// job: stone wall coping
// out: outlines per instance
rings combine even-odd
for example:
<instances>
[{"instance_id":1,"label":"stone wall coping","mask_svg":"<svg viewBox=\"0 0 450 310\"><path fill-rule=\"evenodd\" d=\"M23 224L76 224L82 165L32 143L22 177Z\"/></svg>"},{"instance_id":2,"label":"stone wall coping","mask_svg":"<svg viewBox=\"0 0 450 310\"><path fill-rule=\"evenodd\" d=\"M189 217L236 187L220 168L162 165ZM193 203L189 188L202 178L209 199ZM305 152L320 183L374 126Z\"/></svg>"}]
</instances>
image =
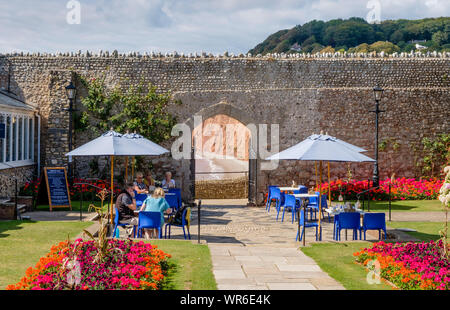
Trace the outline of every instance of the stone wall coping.
<instances>
[{"instance_id":1,"label":"stone wall coping","mask_svg":"<svg viewBox=\"0 0 450 310\"><path fill-rule=\"evenodd\" d=\"M64 57L87 58L134 58L165 59L169 60L178 59L250 59L267 60L282 59L293 60L316 59L372 59L422 58L426 59L431 58L450 58L450 52L435 52L437 51L423 53L419 51L407 53L405 52L388 54L383 52L357 53L338 52L332 53L288 53L273 53L252 55L251 53L245 54L235 54L226 52L222 54L215 54L202 52L200 53L189 53L187 54L175 52L170 53L152 52L146 52L142 53L133 51L126 53L119 53L116 49L112 52L101 50L95 53L87 50L83 52L81 50L77 52L58 52L54 53L40 52L14 52L4 54L0 53L0 57L47 57L52 58L56 57L60 58Z\"/></svg>"}]
</instances>

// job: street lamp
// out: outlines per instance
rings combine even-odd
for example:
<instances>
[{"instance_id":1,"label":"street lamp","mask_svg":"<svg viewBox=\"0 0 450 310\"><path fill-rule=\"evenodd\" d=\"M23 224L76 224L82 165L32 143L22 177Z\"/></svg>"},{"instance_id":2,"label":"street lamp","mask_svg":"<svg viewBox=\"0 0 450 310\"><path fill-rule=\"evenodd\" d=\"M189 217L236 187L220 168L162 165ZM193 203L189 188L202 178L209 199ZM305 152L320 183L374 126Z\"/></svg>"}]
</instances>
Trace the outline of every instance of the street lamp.
<instances>
[{"instance_id":1,"label":"street lamp","mask_svg":"<svg viewBox=\"0 0 450 310\"><path fill-rule=\"evenodd\" d=\"M69 85L65 87L67 97L69 100L69 108L64 110L69 111L69 153L72 149L72 127L73 117L72 112L76 111L73 107L73 102L75 98L76 94L76 88L71 81ZM71 162L69 159L69 167L68 172L70 182L72 179L72 175Z\"/></svg>"},{"instance_id":2,"label":"street lamp","mask_svg":"<svg viewBox=\"0 0 450 310\"><path fill-rule=\"evenodd\" d=\"M379 113L386 112L384 111L379 109L379 102L381 101L384 90L380 87L377 84L377 86L373 88L374 95L376 104L375 105L375 110L369 112L374 112L376 116L375 121L376 130L375 131L375 160L373 174L373 185L374 187L378 187L379 183L379 179L378 158L378 123Z\"/></svg>"}]
</instances>

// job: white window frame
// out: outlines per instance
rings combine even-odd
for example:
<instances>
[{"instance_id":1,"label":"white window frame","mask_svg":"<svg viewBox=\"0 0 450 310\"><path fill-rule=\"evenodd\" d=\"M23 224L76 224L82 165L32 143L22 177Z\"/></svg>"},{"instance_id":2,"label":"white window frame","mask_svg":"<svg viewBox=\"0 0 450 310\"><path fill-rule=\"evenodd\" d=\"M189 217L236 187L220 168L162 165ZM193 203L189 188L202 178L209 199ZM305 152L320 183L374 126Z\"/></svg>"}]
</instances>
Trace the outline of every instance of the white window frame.
<instances>
[{"instance_id":1,"label":"white window frame","mask_svg":"<svg viewBox=\"0 0 450 310\"><path fill-rule=\"evenodd\" d=\"M3 119L2 120L6 125L8 127L6 120L10 117L9 136L4 139L0 151L3 154L2 161L0 161L0 170L32 165L36 164L34 157L34 136L35 132L34 128L35 124L35 117L34 112L16 111L9 111L1 109L0 111L0 115ZM6 149L6 144L9 144L9 161L6 161L7 154ZM12 120L15 119L16 125L14 134L13 131ZM15 160L11 161L14 147L15 156ZM21 142L19 146L19 133L21 131ZM19 118L21 121L21 130L19 131ZM19 148L21 148L21 158L19 158ZM31 129L29 126L30 118L31 120ZM28 124L26 127L25 125L25 120ZM15 137L15 141L13 141L13 137ZM29 139L31 139L31 144L29 140Z\"/></svg>"}]
</instances>

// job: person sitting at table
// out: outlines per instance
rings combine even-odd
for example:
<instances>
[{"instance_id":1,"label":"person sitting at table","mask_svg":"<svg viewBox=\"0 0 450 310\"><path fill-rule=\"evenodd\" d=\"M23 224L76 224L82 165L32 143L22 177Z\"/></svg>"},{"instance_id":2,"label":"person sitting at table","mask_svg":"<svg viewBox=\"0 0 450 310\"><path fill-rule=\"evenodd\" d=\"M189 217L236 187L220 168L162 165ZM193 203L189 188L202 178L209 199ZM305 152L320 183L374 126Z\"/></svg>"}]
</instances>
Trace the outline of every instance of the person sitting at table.
<instances>
[{"instance_id":1,"label":"person sitting at table","mask_svg":"<svg viewBox=\"0 0 450 310\"><path fill-rule=\"evenodd\" d=\"M116 210L119 214L119 223L131 225L125 229L128 237L132 237L131 236L133 230L133 226L138 224L138 219L133 212L136 210L136 202L134 190L134 186L132 183L128 183L124 186L123 190L116 200Z\"/></svg>"},{"instance_id":2,"label":"person sitting at table","mask_svg":"<svg viewBox=\"0 0 450 310\"><path fill-rule=\"evenodd\" d=\"M141 211L160 212L161 216L161 232L164 224L164 213L169 214L173 211L172 210L169 205L165 199L165 191L161 188L156 188L152 195L147 198L144 202L140 210ZM159 237L158 236L158 229L145 229L145 239L155 238Z\"/></svg>"},{"instance_id":3,"label":"person sitting at table","mask_svg":"<svg viewBox=\"0 0 450 310\"><path fill-rule=\"evenodd\" d=\"M148 169L145 174L145 177L143 181L144 183L147 187L149 192L153 192L155 189L155 181L152 177L151 173Z\"/></svg>"},{"instance_id":4,"label":"person sitting at table","mask_svg":"<svg viewBox=\"0 0 450 310\"><path fill-rule=\"evenodd\" d=\"M143 173L141 172L137 172L136 175L136 181L132 184L134 184L134 190L139 194L148 194L148 189L143 180Z\"/></svg>"},{"instance_id":5,"label":"person sitting at table","mask_svg":"<svg viewBox=\"0 0 450 310\"><path fill-rule=\"evenodd\" d=\"M172 173L169 171L168 170L165 174L165 178L162 182L162 188L168 189L169 188L175 188L175 182L172 178Z\"/></svg>"}]
</instances>

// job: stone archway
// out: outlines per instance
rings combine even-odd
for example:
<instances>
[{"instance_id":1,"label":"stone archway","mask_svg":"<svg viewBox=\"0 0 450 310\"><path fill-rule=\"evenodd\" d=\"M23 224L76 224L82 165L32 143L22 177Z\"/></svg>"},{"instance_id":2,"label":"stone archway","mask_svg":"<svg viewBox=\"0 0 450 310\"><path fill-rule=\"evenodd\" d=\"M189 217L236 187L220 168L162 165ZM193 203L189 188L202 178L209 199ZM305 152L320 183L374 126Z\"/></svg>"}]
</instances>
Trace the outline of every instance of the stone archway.
<instances>
[{"instance_id":1,"label":"stone archway","mask_svg":"<svg viewBox=\"0 0 450 310\"><path fill-rule=\"evenodd\" d=\"M234 120L243 125L252 128L250 131L250 150L246 153L255 154L257 149L257 128L256 124L258 123L254 116L252 116L247 112L224 100L220 102L204 108L200 110L184 122L191 130L192 134L200 119L202 121L216 117L218 115L222 115ZM189 188L188 184L195 182L195 163L193 170L192 159L190 160L184 160L182 163L183 184L185 184L185 188ZM249 193L249 201L255 201L256 197L257 179L256 181L257 172L259 169L259 165L250 164L249 168L254 171L248 171L249 183L256 188L251 190L249 185L248 195ZM184 192L191 198L193 194ZM254 179L250 180L251 175ZM194 151L190 154L194 155ZM251 193L254 197L250 197Z\"/></svg>"},{"instance_id":2,"label":"stone archway","mask_svg":"<svg viewBox=\"0 0 450 310\"><path fill-rule=\"evenodd\" d=\"M202 119L202 123L196 125L192 133L192 144L194 145L195 161L195 197L205 199L237 199L248 198L249 172L249 153L251 132L246 126L234 118L224 114L217 114L206 119Z\"/></svg>"}]
</instances>

